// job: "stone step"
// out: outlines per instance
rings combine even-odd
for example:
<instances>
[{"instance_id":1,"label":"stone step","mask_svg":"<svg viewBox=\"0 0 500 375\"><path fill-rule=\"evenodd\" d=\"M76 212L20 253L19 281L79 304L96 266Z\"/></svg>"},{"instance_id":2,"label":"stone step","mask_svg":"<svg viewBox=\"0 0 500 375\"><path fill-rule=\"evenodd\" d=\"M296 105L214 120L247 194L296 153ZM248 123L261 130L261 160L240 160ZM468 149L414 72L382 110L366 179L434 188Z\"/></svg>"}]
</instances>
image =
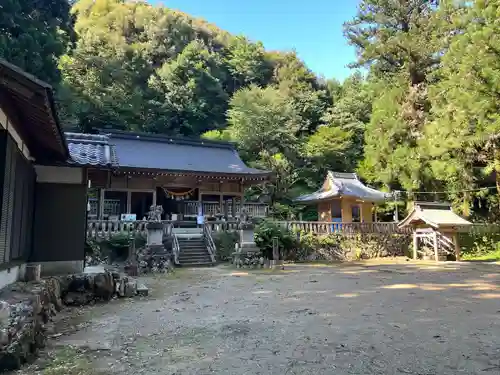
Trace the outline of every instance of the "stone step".
<instances>
[{"instance_id":1,"label":"stone step","mask_svg":"<svg viewBox=\"0 0 500 375\"><path fill-rule=\"evenodd\" d=\"M208 258L204 257L202 258L185 258L187 259L180 258L179 261L180 264L193 263L207 263L211 262L211 258Z\"/></svg>"},{"instance_id":2,"label":"stone step","mask_svg":"<svg viewBox=\"0 0 500 375\"><path fill-rule=\"evenodd\" d=\"M188 256L205 255L209 255L209 252L205 250L199 250L201 251L185 252L181 251L179 254L179 256Z\"/></svg>"},{"instance_id":3,"label":"stone step","mask_svg":"<svg viewBox=\"0 0 500 375\"><path fill-rule=\"evenodd\" d=\"M188 257L193 257L206 256L210 256L210 254L206 251L200 251L198 252L181 252L179 255L179 257L187 258Z\"/></svg>"},{"instance_id":4,"label":"stone step","mask_svg":"<svg viewBox=\"0 0 500 375\"><path fill-rule=\"evenodd\" d=\"M210 267L215 266L215 263L211 262L193 262L195 263L189 262L190 263L184 262L185 263L181 262L180 265L182 267L194 267L192 268L201 267Z\"/></svg>"},{"instance_id":5,"label":"stone step","mask_svg":"<svg viewBox=\"0 0 500 375\"><path fill-rule=\"evenodd\" d=\"M197 253L201 252L202 253L208 253L208 251L205 247L201 247L199 248L181 248L179 253L187 253L185 254Z\"/></svg>"},{"instance_id":6,"label":"stone step","mask_svg":"<svg viewBox=\"0 0 500 375\"><path fill-rule=\"evenodd\" d=\"M186 250L186 251L197 250L202 250L206 251L208 249L204 246L191 246L189 247L180 247L180 249L181 251Z\"/></svg>"}]
</instances>

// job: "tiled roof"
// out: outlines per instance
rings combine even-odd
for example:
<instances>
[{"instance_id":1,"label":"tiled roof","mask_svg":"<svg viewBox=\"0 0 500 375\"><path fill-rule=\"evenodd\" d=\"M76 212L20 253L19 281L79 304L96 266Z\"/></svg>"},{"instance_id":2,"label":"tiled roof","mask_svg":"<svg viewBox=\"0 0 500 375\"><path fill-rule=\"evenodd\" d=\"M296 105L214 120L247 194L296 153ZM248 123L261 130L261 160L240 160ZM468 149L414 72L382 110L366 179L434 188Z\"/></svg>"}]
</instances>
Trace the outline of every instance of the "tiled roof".
<instances>
[{"instance_id":1,"label":"tiled roof","mask_svg":"<svg viewBox=\"0 0 500 375\"><path fill-rule=\"evenodd\" d=\"M342 196L349 196L368 201L376 202L383 201L390 197L390 194L373 189L363 184L355 173L349 173L333 172L329 171L327 175L329 189L322 188L315 192L310 194L300 196L294 201L307 203L308 202L315 202Z\"/></svg>"},{"instance_id":2,"label":"tiled roof","mask_svg":"<svg viewBox=\"0 0 500 375\"><path fill-rule=\"evenodd\" d=\"M105 135L88 134L80 133L73 133L67 132L65 134L70 154L70 163L86 166L118 167L118 161L116 154L115 147L109 143L109 137Z\"/></svg>"},{"instance_id":3,"label":"tiled roof","mask_svg":"<svg viewBox=\"0 0 500 375\"><path fill-rule=\"evenodd\" d=\"M224 174L249 175L269 175L269 172L248 167L243 162L232 144L225 142L218 142L206 140L199 140L176 138L147 134L140 134L120 132L106 134L115 148L120 167L159 170L164 171L197 172Z\"/></svg>"}]
</instances>

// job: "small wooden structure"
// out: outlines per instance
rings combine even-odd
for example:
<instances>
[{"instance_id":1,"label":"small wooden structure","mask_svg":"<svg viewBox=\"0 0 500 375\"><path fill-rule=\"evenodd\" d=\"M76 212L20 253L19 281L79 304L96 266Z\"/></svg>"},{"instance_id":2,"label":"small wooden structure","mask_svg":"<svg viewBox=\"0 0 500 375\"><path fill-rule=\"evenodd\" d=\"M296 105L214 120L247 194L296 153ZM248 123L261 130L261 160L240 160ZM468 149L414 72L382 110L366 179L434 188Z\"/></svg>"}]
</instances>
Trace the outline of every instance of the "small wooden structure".
<instances>
[{"instance_id":1,"label":"small wooden structure","mask_svg":"<svg viewBox=\"0 0 500 375\"><path fill-rule=\"evenodd\" d=\"M449 203L427 202L415 202L414 207L407 217L398 224L399 229L410 226L413 228L413 259L416 259L419 252L421 253L419 246L427 246L433 250L435 260L445 260L448 254L455 254L456 260L460 260L460 250L457 233L459 228L472 225L473 224L453 212Z\"/></svg>"},{"instance_id":2,"label":"small wooden structure","mask_svg":"<svg viewBox=\"0 0 500 375\"><path fill-rule=\"evenodd\" d=\"M368 187L361 182L355 173L351 173L333 172L329 171L321 188L316 192L298 197L295 202L303 204L316 204L318 211L318 219L322 222L331 222L350 223L355 222L370 223L374 221L374 207L376 203L385 201L389 196L389 194Z\"/></svg>"}]
</instances>

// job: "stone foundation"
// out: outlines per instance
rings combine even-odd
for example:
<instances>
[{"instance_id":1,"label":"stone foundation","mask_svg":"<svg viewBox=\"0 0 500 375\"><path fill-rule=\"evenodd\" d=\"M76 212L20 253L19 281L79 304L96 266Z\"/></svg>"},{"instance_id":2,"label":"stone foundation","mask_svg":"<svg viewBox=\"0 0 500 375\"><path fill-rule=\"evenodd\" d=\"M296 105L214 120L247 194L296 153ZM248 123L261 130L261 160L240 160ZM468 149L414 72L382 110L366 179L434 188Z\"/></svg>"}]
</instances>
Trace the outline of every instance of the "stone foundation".
<instances>
[{"instance_id":1,"label":"stone foundation","mask_svg":"<svg viewBox=\"0 0 500 375\"><path fill-rule=\"evenodd\" d=\"M84 260L77 260L75 261L65 261L43 262L40 263L41 267L41 276L51 276L80 273L83 272L84 266Z\"/></svg>"},{"instance_id":2,"label":"stone foundation","mask_svg":"<svg viewBox=\"0 0 500 375\"><path fill-rule=\"evenodd\" d=\"M101 272L97 273L86 273L46 278L38 282L18 283L11 284L0 291L0 372L19 369L21 365L35 359L40 349L44 347L46 339L45 326L64 306L79 306L91 303L97 300L106 301L116 297L129 297L148 294L147 288L132 278L111 272Z\"/></svg>"}]
</instances>

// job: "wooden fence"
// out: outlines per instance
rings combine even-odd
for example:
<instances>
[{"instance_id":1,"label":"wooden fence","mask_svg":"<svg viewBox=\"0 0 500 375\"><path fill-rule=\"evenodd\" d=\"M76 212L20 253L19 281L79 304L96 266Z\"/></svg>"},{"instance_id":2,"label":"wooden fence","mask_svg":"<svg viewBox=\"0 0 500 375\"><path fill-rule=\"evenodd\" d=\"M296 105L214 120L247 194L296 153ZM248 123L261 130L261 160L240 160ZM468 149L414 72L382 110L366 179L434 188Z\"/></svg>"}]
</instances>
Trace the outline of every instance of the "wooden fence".
<instances>
[{"instance_id":1,"label":"wooden fence","mask_svg":"<svg viewBox=\"0 0 500 375\"><path fill-rule=\"evenodd\" d=\"M398 228L397 223L391 222L358 223L360 222L350 223L318 222L302 221L275 221L279 225L292 231L311 233L320 235L333 234L348 234L350 235L358 233L367 234L411 234L413 229L409 227L402 228ZM146 235L146 227L147 221L136 221L132 222L99 220L88 220L87 227L87 238L108 238L114 235L125 235L129 236L142 235ZM458 228L461 233L472 233L476 234L496 232L500 232L500 226L492 224L475 224L469 227ZM238 221L208 221L204 224L213 232L233 231L238 229ZM172 228L187 227L196 227L196 222L192 221L175 221L163 220L166 235L171 233Z\"/></svg>"},{"instance_id":2,"label":"wooden fence","mask_svg":"<svg viewBox=\"0 0 500 375\"><path fill-rule=\"evenodd\" d=\"M399 233L404 234L411 233L411 228L398 228L397 223L376 222L370 223L363 223L357 222L345 223L323 222L295 221L280 221L278 224L290 230L306 232L322 235L327 234L339 233L346 234L364 233L383 234Z\"/></svg>"}]
</instances>

